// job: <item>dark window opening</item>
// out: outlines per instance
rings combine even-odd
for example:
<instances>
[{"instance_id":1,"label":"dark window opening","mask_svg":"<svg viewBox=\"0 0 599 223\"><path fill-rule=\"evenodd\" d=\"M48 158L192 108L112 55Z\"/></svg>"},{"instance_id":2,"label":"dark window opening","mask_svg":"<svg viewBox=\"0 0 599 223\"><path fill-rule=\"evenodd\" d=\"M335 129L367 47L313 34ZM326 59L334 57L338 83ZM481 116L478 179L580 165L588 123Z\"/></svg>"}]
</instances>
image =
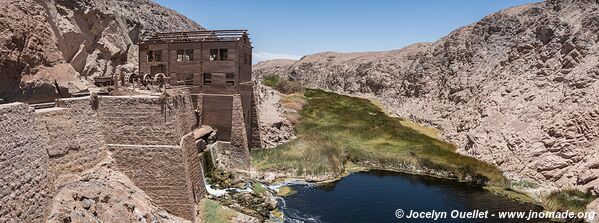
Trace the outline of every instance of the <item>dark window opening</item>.
<instances>
[{"instance_id":1,"label":"dark window opening","mask_svg":"<svg viewBox=\"0 0 599 223\"><path fill-rule=\"evenodd\" d=\"M210 52L210 61L216 61L218 58L218 49L211 49Z\"/></svg>"},{"instance_id":2,"label":"dark window opening","mask_svg":"<svg viewBox=\"0 0 599 223\"><path fill-rule=\"evenodd\" d=\"M210 49L210 61L227 61L229 58L228 53L228 49Z\"/></svg>"},{"instance_id":3,"label":"dark window opening","mask_svg":"<svg viewBox=\"0 0 599 223\"><path fill-rule=\"evenodd\" d=\"M177 61L193 61L193 50L177 50Z\"/></svg>"},{"instance_id":4,"label":"dark window opening","mask_svg":"<svg viewBox=\"0 0 599 223\"><path fill-rule=\"evenodd\" d=\"M231 73L226 73L226 85L229 86L235 86L235 80L234 82L235 76L235 74Z\"/></svg>"},{"instance_id":5,"label":"dark window opening","mask_svg":"<svg viewBox=\"0 0 599 223\"><path fill-rule=\"evenodd\" d=\"M147 61L150 62L161 62L162 60L162 51L160 50L152 50L147 52Z\"/></svg>"},{"instance_id":6,"label":"dark window opening","mask_svg":"<svg viewBox=\"0 0 599 223\"><path fill-rule=\"evenodd\" d=\"M210 85L212 82L212 74L210 73L204 73L203 78L203 84L206 85Z\"/></svg>"},{"instance_id":7,"label":"dark window opening","mask_svg":"<svg viewBox=\"0 0 599 223\"><path fill-rule=\"evenodd\" d=\"M219 50L220 60L222 61L224 61L228 60L228 49L221 49Z\"/></svg>"}]
</instances>

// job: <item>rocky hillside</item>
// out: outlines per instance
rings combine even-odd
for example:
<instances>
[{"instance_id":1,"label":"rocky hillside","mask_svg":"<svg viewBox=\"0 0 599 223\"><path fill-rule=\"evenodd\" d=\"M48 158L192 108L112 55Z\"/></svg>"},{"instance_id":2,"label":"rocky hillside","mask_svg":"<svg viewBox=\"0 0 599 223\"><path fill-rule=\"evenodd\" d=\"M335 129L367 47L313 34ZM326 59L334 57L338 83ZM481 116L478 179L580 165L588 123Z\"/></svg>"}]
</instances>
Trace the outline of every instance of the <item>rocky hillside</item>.
<instances>
[{"instance_id":1,"label":"rocky hillside","mask_svg":"<svg viewBox=\"0 0 599 223\"><path fill-rule=\"evenodd\" d=\"M156 32L199 30L204 28L173 10L164 8L150 0L132 0L128 1L108 0L0 0L0 99L6 101L26 101L33 102L50 100L59 96L63 96L86 89L93 81L93 77L119 74L121 70L132 71L137 69L137 43L144 34Z\"/></svg>"},{"instance_id":2,"label":"rocky hillside","mask_svg":"<svg viewBox=\"0 0 599 223\"><path fill-rule=\"evenodd\" d=\"M346 54L329 52L306 56L299 61L283 63L264 63L256 65L256 74L277 73L301 81L308 86L354 95L373 95L382 101L388 111L440 129L444 138L458 145L460 153L473 156L496 165L516 182L522 180L541 183L559 188L571 187L599 192L599 81L599 2L587 0L550 0L550 1L511 8L489 15L478 22L458 29L434 43L419 43L396 51Z\"/></svg>"}]
</instances>

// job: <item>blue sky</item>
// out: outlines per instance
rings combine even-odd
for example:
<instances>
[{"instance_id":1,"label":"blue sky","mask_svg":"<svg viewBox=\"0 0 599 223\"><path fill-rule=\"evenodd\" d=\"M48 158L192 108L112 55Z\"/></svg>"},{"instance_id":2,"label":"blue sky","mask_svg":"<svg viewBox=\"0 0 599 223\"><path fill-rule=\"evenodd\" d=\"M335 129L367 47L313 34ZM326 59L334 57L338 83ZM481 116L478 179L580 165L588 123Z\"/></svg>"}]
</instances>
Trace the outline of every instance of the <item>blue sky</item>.
<instances>
[{"instance_id":1,"label":"blue sky","mask_svg":"<svg viewBox=\"0 0 599 223\"><path fill-rule=\"evenodd\" d=\"M373 0L209 0L155 0L157 3L180 12L208 29L249 29L253 44L255 60L282 58L298 58L304 55L326 51L349 52L376 51L398 49L416 42L432 42L444 36L456 28L478 21L486 15L505 8L540 1L538 0Z\"/></svg>"}]
</instances>

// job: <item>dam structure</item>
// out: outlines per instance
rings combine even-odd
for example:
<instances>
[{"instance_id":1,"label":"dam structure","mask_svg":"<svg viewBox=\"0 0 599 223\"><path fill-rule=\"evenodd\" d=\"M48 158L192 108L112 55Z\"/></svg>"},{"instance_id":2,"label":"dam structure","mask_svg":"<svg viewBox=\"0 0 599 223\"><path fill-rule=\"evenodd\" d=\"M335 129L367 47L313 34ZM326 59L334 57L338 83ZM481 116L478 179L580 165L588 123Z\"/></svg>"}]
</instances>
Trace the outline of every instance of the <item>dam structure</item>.
<instances>
[{"instance_id":1,"label":"dam structure","mask_svg":"<svg viewBox=\"0 0 599 223\"><path fill-rule=\"evenodd\" d=\"M204 175L207 168L217 168L229 171L247 171L251 168L249 150L252 146L259 145L258 118L253 98L253 85L251 79L251 45L246 31L208 31L204 32L157 34L140 44L139 82L162 85L158 91L132 89L132 93L121 95L101 95L94 93L82 97L57 99L53 106L36 109L31 105L20 102L0 105L0 146L0 169L4 171L0 179L0 192L3 202L0 221L44 222L50 213L54 196L62 180L91 171L104 160L113 159L111 167L123 173L160 207L175 215L191 221L195 221L197 205L206 194ZM122 77L113 78L115 87L127 88L134 79L126 80Z\"/></svg>"}]
</instances>

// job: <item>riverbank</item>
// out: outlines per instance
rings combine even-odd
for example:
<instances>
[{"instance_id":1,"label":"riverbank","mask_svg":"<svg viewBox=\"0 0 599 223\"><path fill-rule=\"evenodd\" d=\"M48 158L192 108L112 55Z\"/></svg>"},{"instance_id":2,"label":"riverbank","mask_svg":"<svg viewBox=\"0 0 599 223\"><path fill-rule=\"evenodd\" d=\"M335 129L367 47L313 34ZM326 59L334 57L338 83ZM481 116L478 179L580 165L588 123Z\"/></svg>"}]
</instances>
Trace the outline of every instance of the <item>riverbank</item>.
<instances>
[{"instance_id":1,"label":"riverbank","mask_svg":"<svg viewBox=\"0 0 599 223\"><path fill-rule=\"evenodd\" d=\"M252 153L253 163L258 170L273 172L291 177L320 178L315 176L327 176L329 180L343 175L345 168L345 163L349 162L373 169L385 169L396 171L435 176L480 184L501 186L506 185L507 181L498 169L491 165L472 158L456 153L453 145L431 137L401 124L402 119L387 116L382 110L367 100L345 96L319 90L307 89L304 94L302 107L298 112L300 117L296 127L297 139L270 150L260 150Z\"/></svg>"},{"instance_id":2,"label":"riverbank","mask_svg":"<svg viewBox=\"0 0 599 223\"><path fill-rule=\"evenodd\" d=\"M478 184L495 193L523 202L540 204L549 209L580 209L584 204L580 200L588 201L590 198L566 191L555 193L550 205L547 199L543 203L538 197L532 198L523 194L524 190L513 190L511 184L495 166L455 152L455 146L437 138L434 130L413 128L415 124L403 119L389 116L377 106L368 100L317 90L308 89L303 95L293 95L283 99L283 105L292 105L287 108L295 119L297 139L270 150L252 151L252 163L256 170L257 178L266 182L271 182L283 179L301 179L311 182L325 182L336 181L354 171L377 169L437 177Z\"/></svg>"}]
</instances>

